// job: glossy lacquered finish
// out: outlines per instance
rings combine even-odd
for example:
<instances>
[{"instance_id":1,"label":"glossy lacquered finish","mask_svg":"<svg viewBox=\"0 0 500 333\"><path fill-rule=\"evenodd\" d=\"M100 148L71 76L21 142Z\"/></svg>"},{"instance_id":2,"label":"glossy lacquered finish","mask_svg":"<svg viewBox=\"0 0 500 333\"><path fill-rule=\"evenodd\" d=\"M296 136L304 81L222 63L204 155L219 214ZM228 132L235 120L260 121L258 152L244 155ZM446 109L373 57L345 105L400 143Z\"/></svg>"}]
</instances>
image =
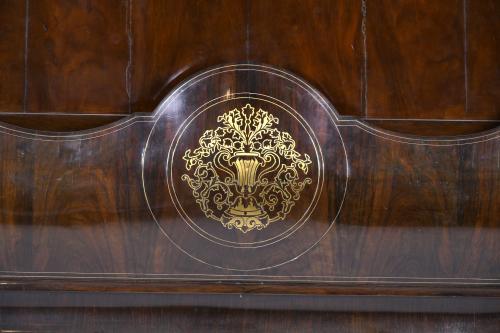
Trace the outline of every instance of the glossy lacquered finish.
<instances>
[{"instance_id":1,"label":"glossy lacquered finish","mask_svg":"<svg viewBox=\"0 0 500 333\"><path fill-rule=\"evenodd\" d=\"M271 1L264 0L169 1L64 1L40 0L10 1L0 3L0 77L0 120L42 130L52 128L29 117L12 117L12 114L50 114L63 130L83 129L92 128L96 122L112 122L113 118L96 117L96 121L88 121L90 115L117 115L122 117L134 112L151 112L172 88L198 71L217 65L231 63L264 63L296 73L318 88L332 103L341 115L353 115L361 118L401 120L421 119L439 121L430 135L468 134L496 126L499 118L498 44L496 40L500 5L494 0L481 1L453 0L426 2L405 1L293 0ZM392 121L387 128L409 133L428 135L430 130ZM456 123L445 120L483 120L482 127L462 123L457 130ZM63 114L73 114L71 124L67 121ZM385 126L385 121L379 121L377 126Z\"/></svg>"},{"instance_id":2,"label":"glossy lacquered finish","mask_svg":"<svg viewBox=\"0 0 500 333\"><path fill-rule=\"evenodd\" d=\"M17 290L59 291L92 290L223 293L337 294L366 295L373 294L418 296L443 295L498 296L500 258L498 221L499 183L498 161L499 133L495 130L468 137L441 139L409 137L381 130L356 120L340 116L324 97L301 79L281 70L263 66L241 65L214 68L191 78L168 95L152 115L137 115L103 128L68 134L33 132L3 125L1 136L1 188L0 259L2 287L6 295ZM280 181L282 192L274 187L273 194L283 195L292 176L310 178L289 211L283 210L284 218L271 222L272 211L261 196L254 195L252 207L247 196L231 187L228 191L234 196L241 195L245 207L259 212L258 220L269 224L262 228L241 230L211 216L197 199L213 200L218 191L197 195L185 175L195 176L186 157L222 126L224 116L248 107L267 112L278 120L272 125L282 137L275 154L289 175ZM255 136L254 145L244 155L254 158L266 142L264 137ZM309 159L307 171L283 156L287 152L301 159ZM213 157L209 164L232 168L232 155L226 159ZM238 215L235 202L222 209L232 218ZM248 113L252 124L256 124L258 113ZM214 180L200 169L201 178ZM246 184L255 189L259 182ZM213 151L225 150L222 144Z\"/></svg>"},{"instance_id":3,"label":"glossy lacquered finish","mask_svg":"<svg viewBox=\"0 0 500 333\"><path fill-rule=\"evenodd\" d=\"M494 0L391 1L309 0L118 0L104 1L0 0L0 303L0 331L84 331L151 332L178 331L451 332L497 332L500 324L499 173L499 2ZM245 149L238 151L243 136L227 136L228 123L218 119L234 110L243 111L247 104L270 115L250 119L274 119L263 129L264 136L246 143ZM189 158L204 142L216 148L197 158ZM204 169L210 162L217 164L218 180ZM232 198L217 206L215 196Z\"/></svg>"},{"instance_id":4,"label":"glossy lacquered finish","mask_svg":"<svg viewBox=\"0 0 500 333\"><path fill-rule=\"evenodd\" d=\"M428 313L410 314L406 313L400 314L375 312L333 313L314 311L286 311L232 310L216 308L193 308L179 307L166 309L156 307L142 308L104 308L97 310L86 308L46 308L28 309L14 308L6 309L0 318L5 323L4 327L14 331L73 332L186 332L225 332L230 333L235 331L254 332L339 332L343 333L356 332L435 332L439 333L456 332L481 332L494 333L498 331L499 321L497 314L432 314Z\"/></svg>"}]
</instances>

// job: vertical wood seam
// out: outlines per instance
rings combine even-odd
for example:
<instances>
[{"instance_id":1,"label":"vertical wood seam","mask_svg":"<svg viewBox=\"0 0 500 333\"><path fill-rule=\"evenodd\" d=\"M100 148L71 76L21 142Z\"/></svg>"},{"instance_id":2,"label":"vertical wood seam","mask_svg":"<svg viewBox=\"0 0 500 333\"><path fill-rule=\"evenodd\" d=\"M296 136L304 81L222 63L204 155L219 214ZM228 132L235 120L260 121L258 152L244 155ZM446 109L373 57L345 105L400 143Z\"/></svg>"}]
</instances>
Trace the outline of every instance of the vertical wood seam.
<instances>
[{"instance_id":1,"label":"vertical wood seam","mask_svg":"<svg viewBox=\"0 0 500 333\"><path fill-rule=\"evenodd\" d=\"M246 0L245 5L245 18L246 22L245 27L246 27L245 34L245 46L246 60L247 64L250 63L250 8L251 6L250 1L252 0Z\"/></svg>"},{"instance_id":2,"label":"vertical wood seam","mask_svg":"<svg viewBox=\"0 0 500 333\"><path fill-rule=\"evenodd\" d=\"M133 47L132 24L132 0L127 0L127 12L126 25L128 49L128 59L125 76L126 76L126 91L128 99L128 114L132 113L132 103L131 98L132 93L131 70L132 72L133 51Z\"/></svg>"},{"instance_id":3,"label":"vertical wood seam","mask_svg":"<svg viewBox=\"0 0 500 333\"><path fill-rule=\"evenodd\" d=\"M468 114L469 105L468 100L468 35L468 25L467 0L463 0L463 31L464 35L463 39L464 65L464 80L465 102L465 113Z\"/></svg>"},{"instance_id":4,"label":"vertical wood seam","mask_svg":"<svg viewBox=\"0 0 500 333\"><path fill-rule=\"evenodd\" d=\"M367 70L368 62L367 57L368 59L367 50L367 38L366 29L367 7L366 0L361 0L361 11L362 15L361 24L362 42L363 54L362 79L361 98L361 102L362 112L364 109L364 116L368 117L367 105L368 103L368 75Z\"/></svg>"},{"instance_id":5,"label":"vertical wood seam","mask_svg":"<svg viewBox=\"0 0 500 333\"><path fill-rule=\"evenodd\" d=\"M24 44L24 81L23 104L23 113L27 113L28 86L28 60L29 48L28 50L29 44L29 26L30 20L29 9L29 0L25 0L25 34L24 39L25 37Z\"/></svg>"}]
</instances>

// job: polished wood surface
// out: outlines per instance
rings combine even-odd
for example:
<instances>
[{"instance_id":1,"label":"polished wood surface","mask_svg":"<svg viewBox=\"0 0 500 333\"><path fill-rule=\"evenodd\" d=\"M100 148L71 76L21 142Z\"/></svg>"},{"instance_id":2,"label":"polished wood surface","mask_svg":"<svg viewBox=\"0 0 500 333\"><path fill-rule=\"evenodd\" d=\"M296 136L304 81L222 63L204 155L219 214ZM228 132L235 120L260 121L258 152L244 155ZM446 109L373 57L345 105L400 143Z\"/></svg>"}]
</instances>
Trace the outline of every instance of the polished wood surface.
<instances>
[{"instance_id":1,"label":"polished wood surface","mask_svg":"<svg viewBox=\"0 0 500 333\"><path fill-rule=\"evenodd\" d=\"M21 129L27 129L38 130L42 127L45 131L60 132L66 132L77 131L104 126L122 119L123 115L104 114L99 115L87 114L88 115L72 114L60 114L56 115L52 114L13 113L12 113L0 113L0 122L19 127ZM463 131L467 134L470 130L487 129L495 123L478 123L476 128L470 124L463 127L454 128L448 127L452 133L464 134Z\"/></svg>"},{"instance_id":2,"label":"polished wood surface","mask_svg":"<svg viewBox=\"0 0 500 333\"><path fill-rule=\"evenodd\" d=\"M500 70L497 59L500 46L497 40L498 32L500 29L500 24L497 18L500 13L500 4L496 1L470 1L464 2L465 10L467 16L468 24L466 28L467 47L466 49L468 74L467 75L467 112L472 113L478 117L486 119L499 118L498 100L499 101Z\"/></svg>"},{"instance_id":3,"label":"polished wood surface","mask_svg":"<svg viewBox=\"0 0 500 333\"><path fill-rule=\"evenodd\" d=\"M25 2L14 0L0 2L0 34L1 38L0 45L0 82L0 110L3 112L9 111L14 112L22 112L25 98L24 93L25 71L25 35L26 14Z\"/></svg>"},{"instance_id":4,"label":"polished wood surface","mask_svg":"<svg viewBox=\"0 0 500 333\"><path fill-rule=\"evenodd\" d=\"M133 280L136 291L147 290L154 281L160 290L175 282L192 282L185 292L241 292L256 291L254 284L265 293L327 293L348 292L354 294L411 294L420 288L416 295L449 294L498 296L500 258L498 246L498 131L494 130L477 135L446 139L425 139L385 132L353 119L339 116L320 94L295 76L269 67L242 65L216 68L198 75L171 93L152 116L133 116L105 128L70 134L37 133L6 127L2 128L2 198L1 249L3 290L84 290L88 279L95 279L108 290L121 290ZM325 173L318 201L301 227L270 243L266 239L281 232L296 220L301 207L312 201L315 180L285 221L262 230L242 233L227 229L205 216L193 201L187 210L196 225L188 227L172 196L173 189L181 199L181 207L189 204L191 194L180 174L185 160L171 152L172 147L193 147L202 133L215 126L221 114L249 103L267 110L282 121L278 124L298 140L297 149L321 161L306 144L309 139L297 122L304 122L315 134L324 163L311 165L311 175ZM209 281L223 285L222 289L204 286ZM200 119L192 123L194 127L185 127L185 119ZM262 247L246 246L250 242L262 243ZM310 289L297 289L293 284L302 284ZM287 121L287 113L298 116ZM188 136L178 137L180 129ZM203 238L197 228L208 234Z\"/></svg>"},{"instance_id":5,"label":"polished wood surface","mask_svg":"<svg viewBox=\"0 0 500 333\"><path fill-rule=\"evenodd\" d=\"M263 63L286 69L302 77L319 89L334 105L340 114L372 119L390 119L390 128L407 133L427 134L415 127L408 133L406 125L392 122L399 119L498 121L498 45L497 41L499 5L495 0L484 1L450 0L434 2L348 1L315 0L307 1L286 0L280 1L112 1L104 3L96 1L3 1L1 5L1 51L0 113L47 113L53 115L56 122L65 123L65 118L56 114L82 115L87 120L91 114L111 114L124 116L136 112L150 112L174 86L200 70L225 63ZM454 129L454 123L443 121L435 135L445 135ZM33 128L33 122L24 117L15 119L16 124ZM479 129L466 123L462 127L467 135ZM95 122L83 120L80 127L91 128ZM37 129L50 128L41 123ZM75 130L70 124L63 130ZM97 117L96 123L106 119Z\"/></svg>"},{"instance_id":6,"label":"polished wood surface","mask_svg":"<svg viewBox=\"0 0 500 333\"><path fill-rule=\"evenodd\" d=\"M367 82L367 115L373 117L396 118L463 118L478 117L478 115L465 113L465 83L466 77L464 53L464 32L463 1L456 0L428 3L405 1L396 2L390 1L367 2L367 26L366 33L368 61Z\"/></svg>"},{"instance_id":7,"label":"polished wood surface","mask_svg":"<svg viewBox=\"0 0 500 333\"><path fill-rule=\"evenodd\" d=\"M167 309L157 308L131 308L127 309L105 308L96 311L89 309L47 308L27 309L7 309L0 317L8 329L22 331L33 330L56 332L182 332L233 332L237 331L250 332L347 332L434 332L438 333L455 332L467 332L496 333L500 324L497 314L466 315L462 314L397 314L372 312L352 313L347 312L333 313L313 311L292 311L286 312L247 310L232 310L212 308L173 308ZM56 323L52 318L58 318Z\"/></svg>"},{"instance_id":8,"label":"polished wood surface","mask_svg":"<svg viewBox=\"0 0 500 333\"><path fill-rule=\"evenodd\" d=\"M249 62L269 64L292 71L299 75L318 88L333 101L342 114L364 116L364 98L363 35L362 26L363 22L362 1L285 1L249 1L248 32Z\"/></svg>"},{"instance_id":9,"label":"polished wood surface","mask_svg":"<svg viewBox=\"0 0 500 333\"><path fill-rule=\"evenodd\" d=\"M127 22L127 4L121 0L109 1L79 1L75 2L46 0L29 1L26 55L26 81L25 112L110 113L129 113L128 92L129 66Z\"/></svg>"},{"instance_id":10,"label":"polished wood surface","mask_svg":"<svg viewBox=\"0 0 500 333\"><path fill-rule=\"evenodd\" d=\"M285 331L378 331L497 332L500 311L499 184L499 132L498 1L346 1L342 0L92 1L0 1L0 330L35 331ZM305 176L311 178L284 221L244 233L229 229L205 215L182 177L186 172L182 153L196 148L203 133L220 125L218 116L249 103L278 117L277 130L291 134L298 153L313 159ZM246 64L235 67L222 67L227 64Z\"/></svg>"},{"instance_id":11,"label":"polished wood surface","mask_svg":"<svg viewBox=\"0 0 500 333\"><path fill-rule=\"evenodd\" d=\"M166 1L134 1L132 9L132 27L133 31L132 56L132 74L131 78L132 92L132 112L152 112L167 93L183 80L200 70L213 66L226 63L243 63L248 61L248 43L246 30L248 26L247 1L218 0L214 1L184 1L168 0Z\"/></svg>"},{"instance_id":12,"label":"polished wood surface","mask_svg":"<svg viewBox=\"0 0 500 333\"><path fill-rule=\"evenodd\" d=\"M403 133L418 136L439 137L448 136L460 136L489 131L493 130L500 125L500 121L452 121L447 122L423 120L399 120L377 119L366 119L367 123L380 128L392 131L396 133Z\"/></svg>"}]
</instances>

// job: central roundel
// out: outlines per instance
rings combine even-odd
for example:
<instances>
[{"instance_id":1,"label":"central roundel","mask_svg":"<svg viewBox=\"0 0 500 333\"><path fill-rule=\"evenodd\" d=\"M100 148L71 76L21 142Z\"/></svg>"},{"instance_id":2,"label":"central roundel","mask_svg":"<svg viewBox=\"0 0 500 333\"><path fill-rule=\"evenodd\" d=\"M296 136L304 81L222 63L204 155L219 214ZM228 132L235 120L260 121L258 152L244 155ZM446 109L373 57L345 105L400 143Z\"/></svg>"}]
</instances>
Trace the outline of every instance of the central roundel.
<instances>
[{"instance_id":1,"label":"central roundel","mask_svg":"<svg viewBox=\"0 0 500 333\"><path fill-rule=\"evenodd\" d=\"M213 267L242 271L260 270L280 266L302 257L327 237L340 211L347 190L348 172L348 161L341 135L336 125L334 113L317 92L302 81L281 71L255 65L237 65L222 67L199 74L180 86L161 103L155 112L154 123L148 136L142 156L142 180L146 204L161 233L174 246L169 248L168 258L189 271L193 263L183 255Z\"/></svg>"},{"instance_id":2,"label":"central roundel","mask_svg":"<svg viewBox=\"0 0 500 333\"><path fill-rule=\"evenodd\" d=\"M167 171L169 192L177 210L186 223L200 235L220 245L240 247L257 247L279 241L302 226L309 216L317 202L323 179L322 168L323 161L317 140L311 128L297 112L289 107L261 98L237 97L200 108L184 121L177 132L168 153ZM295 135L302 140L297 140L286 128L293 128Z\"/></svg>"},{"instance_id":3,"label":"central roundel","mask_svg":"<svg viewBox=\"0 0 500 333\"><path fill-rule=\"evenodd\" d=\"M308 154L303 155L296 151L296 142L288 132L278 130L279 119L263 109L256 109L248 102L245 106L228 111L216 118L220 125L215 129L206 130L198 140L198 146L194 150L186 149L183 158L188 172L181 177L191 189L194 198L206 217L219 222L227 229L235 229L244 233L254 230L259 232L271 223L284 220L295 204L305 186L313 182L307 175L312 162ZM175 184L173 178L171 184Z\"/></svg>"}]
</instances>

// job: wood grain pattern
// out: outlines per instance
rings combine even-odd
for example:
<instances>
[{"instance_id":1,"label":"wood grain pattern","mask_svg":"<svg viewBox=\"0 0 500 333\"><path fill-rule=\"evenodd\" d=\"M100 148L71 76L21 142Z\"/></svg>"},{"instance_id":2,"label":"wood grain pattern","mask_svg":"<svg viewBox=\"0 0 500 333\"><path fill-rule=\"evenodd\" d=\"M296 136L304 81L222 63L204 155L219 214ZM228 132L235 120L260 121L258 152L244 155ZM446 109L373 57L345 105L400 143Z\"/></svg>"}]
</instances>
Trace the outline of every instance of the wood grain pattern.
<instances>
[{"instance_id":1,"label":"wood grain pattern","mask_svg":"<svg viewBox=\"0 0 500 333\"><path fill-rule=\"evenodd\" d=\"M464 331L497 332L500 311L499 173L499 96L497 2L488 0L404 1L291 0L143 1L128 0L86 1L9 0L0 2L0 120L20 126L0 125L0 331L191 331L195 330L244 331ZM165 156L185 119L209 99L220 104L198 118L182 140L183 150L196 145L202 131L214 127L219 113L244 101L258 104L280 118L279 127L295 138L298 151L315 156L307 144L311 137L285 112L281 100L302 114L320 143L326 177L319 201L303 225L288 237L249 251L238 242L260 241L300 215L293 211L282 225L271 225L261 236L235 235L225 238L227 230L202 214L190 192L183 192L182 203L210 236L200 237L172 203L171 187L183 191L184 181L162 176L183 169L183 161L172 167ZM201 74L202 81L172 95L172 103L151 114L160 101L194 73L222 63L269 63L278 69L247 66ZM307 188L294 209L303 208L314 195ZM235 247L221 247L212 236L236 242ZM322 96L299 80L305 80L318 88ZM247 92L267 95L258 102ZM319 174L320 158L310 171ZM259 270L241 272L218 267ZM281 70L285 69L299 75L298 79Z\"/></svg>"},{"instance_id":2,"label":"wood grain pattern","mask_svg":"<svg viewBox=\"0 0 500 333\"><path fill-rule=\"evenodd\" d=\"M500 322L497 314L449 314L445 315L433 314L384 313L376 312L341 313L320 311L274 311L232 310L217 308L163 308L144 308L114 309L104 308L97 310L91 309L47 308L26 309L18 308L3 309L0 315L5 330L27 330L59 332L101 331L112 332L182 332L205 331L230 332L240 331L249 332L345 332L428 332L445 333L450 331L492 333L496 332Z\"/></svg>"},{"instance_id":3,"label":"wood grain pattern","mask_svg":"<svg viewBox=\"0 0 500 333\"><path fill-rule=\"evenodd\" d=\"M197 248L190 228L179 228L183 223L174 210L167 209L157 225L147 207L142 187L141 168L145 170L145 190L152 200L153 212L170 207L166 183L151 170L165 170L165 159L149 152L162 152L172 144L172 136L187 116L200 105L218 96L226 96L228 89L234 93L221 100L237 103L237 91L267 93L292 106L313 126L320 141L328 137L330 118L314 92L292 76L283 77L283 72L255 66L243 66L234 71L229 68L209 72L171 98L158 117L132 117L114 126L59 137L39 136L7 128L2 129L1 198L3 206L0 227L0 262L5 288L17 287L57 288L57 279L69 279L62 287L71 290L79 286L78 278L114 279L119 284L130 279L141 279L133 283L142 288L155 279L165 284L185 279L193 283L193 292L202 287L205 279L227 283L285 282L301 284L328 284L347 285L385 286L388 293L435 284L436 288L462 287L462 295L498 288L500 260L498 238L499 177L498 168L498 130L452 140L394 136L350 119L336 120L349 162L348 191L335 224L315 247L290 262L268 270L249 272L216 268L192 259L203 255L211 263L230 262L238 252L252 268L259 263L281 263L304 244L321 235L320 231L336 212L335 200L342 197L343 169L331 161L343 159L335 137L320 145L327 159L325 190L329 199L316 207L310 221L296 233L295 249L291 251L281 248L285 240L269 245L264 258L249 255L253 250L233 250L223 256L215 245ZM307 139L297 126L288 121L281 122L299 142ZM158 120L159 132L150 138L147 150L145 144L153 124L152 120ZM212 126L209 118L204 118L200 130ZM170 234L171 241L159 230L159 225ZM37 276L44 276L49 282L42 282ZM298 292L294 287L289 286L289 291ZM180 188L186 185L177 179ZM203 214L196 218L206 220Z\"/></svg>"},{"instance_id":4,"label":"wood grain pattern","mask_svg":"<svg viewBox=\"0 0 500 333\"><path fill-rule=\"evenodd\" d=\"M390 130L396 132L420 136L438 137L439 136L456 136L472 134L493 130L499 126L500 122L496 121L433 121L411 120L397 120L379 119L377 120L368 118L364 120L368 123L383 129Z\"/></svg>"},{"instance_id":5,"label":"wood grain pattern","mask_svg":"<svg viewBox=\"0 0 500 333\"><path fill-rule=\"evenodd\" d=\"M29 78L28 83L27 112L105 113L128 113L130 108L127 87L127 68L129 60L127 6L126 2L120 0L106 1L41 1L30 1L30 26L28 40L29 57L28 64Z\"/></svg>"},{"instance_id":6,"label":"wood grain pattern","mask_svg":"<svg viewBox=\"0 0 500 333\"><path fill-rule=\"evenodd\" d=\"M285 69L290 70L303 77L321 90L342 114L360 116L364 114L362 107L363 64L362 19L361 1L336 1L324 0L298 1L288 0L279 2L262 0L251 1L248 9L249 15L248 41L250 50L249 55L250 62L269 64Z\"/></svg>"},{"instance_id":7,"label":"wood grain pattern","mask_svg":"<svg viewBox=\"0 0 500 333\"><path fill-rule=\"evenodd\" d=\"M469 117L489 119L500 119L499 101L500 97L500 68L498 61L500 50L500 44L498 40L500 25L498 18L500 14L500 4L495 1L466 1L467 19L467 61L468 77L467 112Z\"/></svg>"},{"instance_id":8,"label":"wood grain pattern","mask_svg":"<svg viewBox=\"0 0 500 333\"><path fill-rule=\"evenodd\" d=\"M61 113L42 114L24 113L0 113L0 121L6 123L27 129L61 132L67 132L83 130L95 128L119 121L125 116L123 115L88 114L86 115Z\"/></svg>"},{"instance_id":9,"label":"wood grain pattern","mask_svg":"<svg viewBox=\"0 0 500 333\"><path fill-rule=\"evenodd\" d=\"M498 67L496 63L498 48L494 38L499 28L495 21L498 6L492 1L449 0L438 2L383 2L309 0L305 1L288 0L280 2L239 0L235 1L117 1L105 4L95 1L58 2L36 1L3 1L2 76L0 112L13 112L86 114L82 119L70 118L81 124L74 126L57 117L52 124L34 118L31 122L24 117L3 117L8 122L49 130L54 129L66 131L87 128L116 118L103 118L90 122L87 114L122 115L132 112L151 112L165 94L181 81L201 69L225 63L267 63L297 73L318 88L337 108L340 114L379 119L375 123L384 127L383 119L427 119L498 120ZM475 125L457 131L453 125L442 123L431 131L390 121L385 128L408 133L444 135L482 130Z\"/></svg>"},{"instance_id":10,"label":"wood grain pattern","mask_svg":"<svg viewBox=\"0 0 500 333\"><path fill-rule=\"evenodd\" d=\"M225 63L239 63L247 61L246 48L246 28L248 23L245 17L245 1L239 0L195 1L193 0L185 1L168 0L170 1L133 1L133 37L132 108L134 112L152 112L166 93L187 77L202 69Z\"/></svg>"},{"instance_id":11,"label":"wood grain pattern","mask_svg":"<svg viewBox=\"0 0 500 333\"><path fill-rule=\"evenodd\" d=\"M464 33L464 25L462 0L448 0L439 2L409 1L396 2L392 1L367 2L367 26L366 31L368 68L367 73L367 116L372 117L397 118L452 119L473 118L472 114L465 115Z\"/></svg>"},{"instance_id":12,"label":"wood grain pattern","mask_svg":"<svg viewBox=\"0 0 500 333\"><path fill-rule=\"evenodd\" d=\"M25 61L25 32L26 28L25 24L26 12L25 1L7 0L0 2L0 103L0 113L5 111L14 112L23 112L24 106Z\"/></svg>"}]
</instances>

